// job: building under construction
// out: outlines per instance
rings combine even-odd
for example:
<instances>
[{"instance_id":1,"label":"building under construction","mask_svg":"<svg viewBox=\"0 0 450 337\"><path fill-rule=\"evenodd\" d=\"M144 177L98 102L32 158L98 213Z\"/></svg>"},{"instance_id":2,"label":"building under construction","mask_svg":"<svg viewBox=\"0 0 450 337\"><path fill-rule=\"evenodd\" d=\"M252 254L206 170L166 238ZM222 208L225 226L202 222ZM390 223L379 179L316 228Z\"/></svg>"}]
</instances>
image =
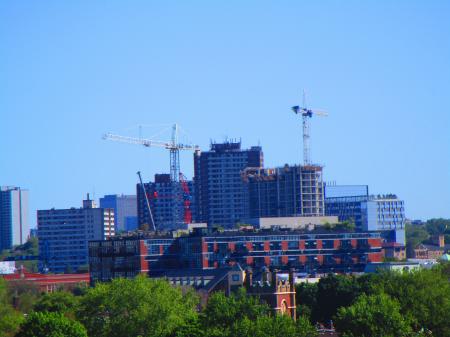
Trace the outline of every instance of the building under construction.
<instances>
[{"instance_id":1,"label":"building under construction","mask_svg":"<svg viewBox=\"0 0 450 337\"><path fill-rule=\"evenodd\" d=\"M256 168L248 168L242 172L242 179L246 183L248 190L248 196L249 214L250 218L277 217L310 216L324 216L324 193L322 173L323 167L317 165L291 166L285 165L284 167L268 169Z\"/></svg>"},{"instance_id":2,"label":"building under construction","mask_svg":"<svg viewBox=\"0 0 450 337\"><path fill-rule=\"evenodd\" d=\"M192 222L192 216L195 206L194 201L191 197L194 191L194 187L192 181L172 181L170 174L156 174L154 182L144 183L144 187L149 201L156 229L161 230L170 230L183 228L184 224ZM146 224L150 227L152 222L141 184L136 184L137 200L138 223L140 228Z\"/></svg>"}]
</instances>

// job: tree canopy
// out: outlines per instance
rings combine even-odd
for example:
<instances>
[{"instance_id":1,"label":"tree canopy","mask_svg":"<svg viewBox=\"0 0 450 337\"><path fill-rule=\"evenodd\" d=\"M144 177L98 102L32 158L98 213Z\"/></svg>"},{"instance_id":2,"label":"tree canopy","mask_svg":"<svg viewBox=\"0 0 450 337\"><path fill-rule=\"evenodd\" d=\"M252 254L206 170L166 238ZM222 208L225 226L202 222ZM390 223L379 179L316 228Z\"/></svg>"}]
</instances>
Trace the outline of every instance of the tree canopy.
<instances>
[{"instance_id":1,"label":"tree canopy","mask_svg":"<svg viewBox=\"0 0 450 337\"><path fill-rule=\"evenodd\" d=\"M34 312L29 314L25 322L21 325L20 330L16 337L88 337L86 330L82 324L66 317L59 313L51 312Z\"/></svg>"},{"instance_id":2,"label":"tree canopy","mask_svg":"<svg viewBox=\"0 0 450 337\"><path fill-rule=\"evenodd\" d=\"M135 336L149 337L154 336L171 336L177 328L196 316L197 298L190 292L183 294L180 288L172 287L167 281L150 279L143 276L139 276L133 280L127 279L116 279L107 284L97 284L95 288L89 289L85 295L81 298L79 307L77 311L77 317L85 326L90 337L112 337Z\"/></svg>"}]
</instances>

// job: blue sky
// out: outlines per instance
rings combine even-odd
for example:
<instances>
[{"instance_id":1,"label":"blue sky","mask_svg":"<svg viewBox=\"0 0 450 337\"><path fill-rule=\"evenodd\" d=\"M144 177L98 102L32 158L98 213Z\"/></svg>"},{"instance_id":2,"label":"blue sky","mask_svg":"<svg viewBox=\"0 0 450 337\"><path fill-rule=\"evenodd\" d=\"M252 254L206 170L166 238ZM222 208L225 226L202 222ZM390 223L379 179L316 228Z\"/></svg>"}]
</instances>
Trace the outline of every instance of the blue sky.
<instances>
[{"instance_id":1,"label":"blue sky","mask_svg":"<svg viewBox=\"0 0 450 337\"><path fill-rule=\"evenodd\" d=\"M324 165L325 180L345 184L368 184L372 193L395 193L406 201L406 216L413 218L450 217L450 19L450 1L89 1L1 1L0 9L0 185L20 185L30 190L31 216L34 225L36 209L78 206L87 191L98 197L111 193L134 193L137 180L136 172L139 168L147 181L156 173L169 172L169 156L167 151L105 141L100 136L107 131L138 136L137 124L152 125L179 123L188 132L190 140L207 150L211 139L242 138L244 148L261 143L267 167L301 162L301 122L290 110L291 106L301 103L301 90L306 89L309 106L329 111L329 117L312 119L312 160ZM190 178L193 172L192 153L181 155L182 171ZM144 137L156 133L161 127L144 127Z\"/></svg>"}]
</instances>

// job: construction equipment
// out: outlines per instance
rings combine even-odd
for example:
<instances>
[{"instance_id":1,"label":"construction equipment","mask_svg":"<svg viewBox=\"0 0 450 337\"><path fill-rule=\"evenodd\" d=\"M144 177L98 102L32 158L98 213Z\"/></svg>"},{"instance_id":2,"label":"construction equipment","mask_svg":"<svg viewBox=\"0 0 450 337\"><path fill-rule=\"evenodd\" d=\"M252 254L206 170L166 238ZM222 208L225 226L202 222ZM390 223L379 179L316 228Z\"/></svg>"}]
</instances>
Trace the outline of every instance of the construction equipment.
<instances>
[{"instance_id":1,"label":"construction equipment","mask_svg":"<svg viewBox=\"0 0 450 337\"><path fill-rule=\"evenodd\" d=\"M302 116L303 126L303 155L304 165L307 166L311 165L310 152L310 127L309 120L313 115L322 116L328 116L328 113L320 110L307 109L306 104L306 100L305 93L303 90L303 107L298 106L294 106L291 108L295 114L298 114Z\"/></svg>"},{"instance_id":2,"label":"construction equipment","mask_svg":"<svg viewBox=\"0 0 450 337\"><path fill-rule=\"evenodd\" d=\"M170 171L171 181L175 182L179 181L180 172L179 153L180 150L187 150L194 151L199 150L199 146L190 144L184 144L178 143L178 136L179 128L177 124L172 125L172 136L170 141L162 141L147 139L140 137L138 138L125 136L109 133L103 135L103 139L127 143L132 144L142 145L146 147L161 147L170 150Z\"/></svg>"},{"instance_id":3,"label":"construction equipment","mask_svg":"<svg viewBox=\"0 0 450 337\"><path fill-rule=\"evenodd\" d=\"M150 205L149 199L147 193L145 189L145 184L144 186L140 171L138 171L137 174L139 178L140 182L146 202L149 213L153 231L156 231L156 227L155 225L153 216L152 211Z\"/></svg>"}]
</instances>

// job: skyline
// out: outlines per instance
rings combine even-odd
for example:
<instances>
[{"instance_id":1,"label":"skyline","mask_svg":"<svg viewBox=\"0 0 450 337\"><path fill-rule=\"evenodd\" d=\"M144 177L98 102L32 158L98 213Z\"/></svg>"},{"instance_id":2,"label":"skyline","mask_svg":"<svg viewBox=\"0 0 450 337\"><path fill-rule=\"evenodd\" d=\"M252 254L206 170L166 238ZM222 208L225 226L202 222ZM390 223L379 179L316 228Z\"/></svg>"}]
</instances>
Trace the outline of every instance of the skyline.
<instances>
[{"instance_id":1,"label":"skyline","mask_svg":"<svg viewBox=\"0 0 450 337\"><path fill-rule=\"evenodd\" d=\"M327 110L329 117L311 119L311 152L313 162L324 165L324 180L345 184L367 184L372 195L394 193L404 200L407 218L450 217L449 203L450 101L450 23L446 19L450 13L450 4L443 1L428 3L417 1L338 4L332 1L321 4L288 2L284 8L267 2L217 3L196 2L192 5L176 2L159 4L134 1L126 5L113 1L106 6L81 1L75 4L3 2L0 6L0 39L4 48L0 58L0 71L4 80L0 83L0 155L0 185L15 185L30 190L30 220L35 227L35 209L79 207L87 192L94 193L97 199L106 194L135 194L136 171L141 170L145 181L152 180L154 173L169 173L169 151L103 141L100 136L108 131L137 136L137 124L153 125L178 123L187 131L192 142L207 150L210 139L242 138L244 148L260 144L263 149L266 168L302 162L301 120L291 112L291 106L301 104L301 91L306 90L308 107ZM192 153L181 153L181 170L191 179L193 171ZM157 133L159 127L144 128L144 137Z\"/></svg>"}]
</instances>

